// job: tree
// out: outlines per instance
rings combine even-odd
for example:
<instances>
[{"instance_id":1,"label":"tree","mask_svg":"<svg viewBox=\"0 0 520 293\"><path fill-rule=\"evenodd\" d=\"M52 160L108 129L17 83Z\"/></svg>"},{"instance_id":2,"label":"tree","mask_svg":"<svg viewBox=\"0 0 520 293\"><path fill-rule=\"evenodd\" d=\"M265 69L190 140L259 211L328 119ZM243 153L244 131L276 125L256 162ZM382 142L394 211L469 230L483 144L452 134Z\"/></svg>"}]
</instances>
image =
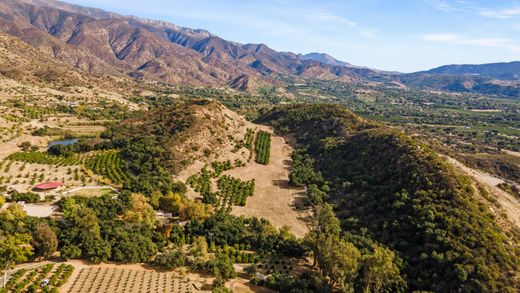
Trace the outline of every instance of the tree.
<instances>
[{"instance_id":1,"label":"tree","mask_svg":"<svg viewBox=\"0 0 520 293\"><path fill-rule=\"evenodd\" d=\"M82 250L84 255L90 262L95 263L105 262L110 258L111 254L111 246L109 242L100 238L89 237L85 241L82 246Z\"/></svg>"},{"instance_id":2,"label":"tree","mask_svg":"<svg viewBox=\"0 0 520 293\"><path fill-rule=\"evenodd\" d=\"M184 206L182 200L181 195L176 193L170 192L165 196L160 198L159 201L159 205L160 209L166 212L171 213L174 215L179 215L179 214L181 210Z\"/></svg>"},{"instance_id":3,"label":"tree","mask_svg":"<svg viewBox=\"0 0 520 293\"><path fill-rule=\"evenodd\" d=\"M365 293L372 292L378 292L385 288L391 291L403 291L405 280L400 276L400 271L396 263L396 258L394 252L387 248L377 245L373 247L373 252L364 256L363 261L363 275L364 291Z\"/></svg>"},{"instance_id":4,"label":"tree","mask_svg":"<svg viewBox=\"0 0 520 293\"><path fill-rule=\"evenodd\" d=\"M352 243L344 241L334 237L331 237L324 240L321 245L320 250L321 259L318 260L320 268L324 276L328 277L329 287L333 288L336 286L345 290L353 290L354 282L358 273L359 265L359 261L361 258L361 254L357 248Z\"/></svg>"},{"instance_id":5,"label":"tree","mask_svg":"<svg viewBox=\"0 0 520 293\"><path fill-rule=\"evenodd\" d=\"M78 246L70 244L71 245L65 245L61 247L60 254L61 257L66 260L73 259L78 257L81 256L82 252L80 248Z\"/></svg>"},{"instance_id":6,"label":"tree","mask_svg":"<svg viewBox=\"0 0 520 293\"><path fill-rule=\"evenodd\" d=\"M52 229L46 224L39 224L33 234L32 240L32 244L34 248L35 255L44 259L51 257L53 253L57 250L58 244L58 240L56 235Z\"/></svg>"},{"instance_id":7,"label":"tree","mask_svg":"<svg viewBox=\"0 0 520 293\"><path fill-rule=\"evenodd\" d=\"M71 214L77 211L78 207L74 198L70 197L66 197L60 201L60 207L61 209L64 214Z\"/></svg>"},{"instance_id":8,"label":"tree","mask_svg":"<svg viewBox=\"0 0 520 293\"><path fill-rule=\"evenodd\" d=\"M32 249L30 245L31 240L31 236L28 234L13 234L15 235L0 236L0 264L4 270L4 280L3 284L6 285L7 275L7 270L13 267L17 264L27 261L29 257L33 254Z\"/></svg>"},{"instance_id":9,"label":"tree","mask_svg":"<svg viewBox=\"0 0 520 293\"><path fill-rule=\"evenodd\" d=\"M156 214L152 207L148 202L146 197L144 195L135 193L137 194L132 194L131 199L131 203L129 209L124 212L123 217L124 220L131 223L143 224L151 227L155 224L156 218Z\"/></svg>"},{"instance_id":10,"label":"tree","mask_svg":"<svg viewBox=\"0 0 520 293\"><path fill-rule=\"evenodd\" d=\"M256 274L258 270L258 268L257 264L252 264L244 269L245 273L250 277L254 277Z\"/></svg>"},{"instance_id":11,"label":"tree","mask_svg":"<svg viewBox=\"0 0 520 293\"><path fill-rule=\"evenodd\" d=\"M79 204L75 204L73 201L69 201L69 207L64 210L64 219L60 234L60 242L62 246L61 252L62 258L74 258L79 256L78 253L82 256L93 262L98 262L106 260L110 255L110 251L111 247L109 242L105 241L101 238L101 231L95 211L90 208L85 207Z\"/></svg>"},{"instance_id":12,"label":"tree","mask_svg":"<svg viewBox=\"0 0 520 293\"><path fill-rule=\"evenodd\" d=\"M6 198L4 196L0 195L0 208L5 204L6 200Z\"/></svg>"},{"instance_id":13,"label":"tree","mask_svg":"<svg viewBox=\"0 0 520 293\"><path fill-rule=\"evenodd\" d=\"M192 244L193 248L192 247L191 252L195 257L199 257L206 258L208 253L208 245L204 236L197 236L194 241L193 246Z\"/></svg>"},{"instance_id":14,"label":"tree","mask_svg":"<svg viewBox=\"0 0 520 293\"><path fill-rule=\"evenodd\" d=\"M305 243L312 249L314 260L314 265L318 265L321 273L327 280L330 288L339 287L345 290L352 290L359 268L359 261L361 258L361 253L352 243L345 241L340 238L340 226L339 221L335 216L332 207L328 203L315 207L311 229L305 237Z\"/></svg>"},{"instance_id":15,"label":"tree","mask_svg":"<svg viewBox=\"0 0 520 293\"><path fill-rule=\"evenodd\" d=\"M7 221L11 221L23 219L26 215L26 213L20 205L16 204L10 204L9 206L1 211L0 212L0 219Z\"/></svg>"},{"instance_id":16,"label":"tree","mask_svg":"<svg viewBox=\"0 0 520 293\"><path fill-rule=\"evenodd\" d=\"M323 203L326 196L326 193L320 190L317 185L313 184L312 184L307 187L305 202L305 205L309 206L313 206L322 204Z\"/></svg>"},{"instance_id":17,"label":"tree","mask_svg":"<svg viewBox=\"0 0 520 293\"><path fill-rule=\"evenodd\" d=\"M178 267L184 266L186 263L186 257L182 251L176 250L178 251L168 251L162 254L160 254L154 259L153 264L156 266L171 270Z\"/></svg>"},{"instance_id":18,"label":"tree","mask_svg":"<svg viewBox=\"0 0 520 293\"><path fill-rule=\"evenodd\" d=\"M210 206L201 202L187 199L185 203L184 207L181 211L180 216L181 220L204 220L210 217L212 213L210 209Z\"/></svg>"},{"instance_id":19,"label":"tree","mask_svg":"<svg viewBox=\"0 0 520 293\"><path fill-rule=\"evenodd\" d=\"M340 224L334 213L332 206L328 204L324 204L315 207L312 219L310 232L306 236L310 243L315 243L314 239L321 239L325 237L339 237L340 233Z\"/></svg>"},{"instance_id":20,"label":"tree","mask_svg":"<svg viewBox=\"0 0 520 293\"><path fill-rule=\"evenodd\" d=\"M236 277L236 272L234 268L233 264L227 255L219 255L215 258L210 260L206 263L206 270L217 278L225 280L231 279Z\"/></svg>"},{"instance_id":21,"label":"tree","mask_svg":"<svg viewBox=\"0 0 520 293\"><path fill-rule=\"evenodd\" d=\"M30 150L32 145L31 144L29 141L25 141L23 142L22 142L19 146L21 150L25 152Z\"/></svg>"}]
</instances>

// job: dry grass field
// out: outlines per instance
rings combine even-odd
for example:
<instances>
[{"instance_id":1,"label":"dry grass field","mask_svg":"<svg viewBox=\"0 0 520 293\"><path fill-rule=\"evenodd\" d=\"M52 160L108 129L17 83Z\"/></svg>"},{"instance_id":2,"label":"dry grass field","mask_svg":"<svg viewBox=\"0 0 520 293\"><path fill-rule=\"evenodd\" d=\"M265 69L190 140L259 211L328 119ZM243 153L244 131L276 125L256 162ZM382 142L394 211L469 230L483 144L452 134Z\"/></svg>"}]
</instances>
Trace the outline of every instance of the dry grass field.
<instances>
[{"instance_id":1,"label":"dry grass field","mask_svg":"<svg viewBox=\"0 0 520 293\"><path fill-rule=\"evenodd\" d=\"M244 147L234 151L234 144L228 143L218 151L218 157L211 156L209 160L197 159L174 178L186 182L188 177L198 172L211 160L223 161L228 160L232 162L239 159L246 163L244 167L236 167L223 173L245 181L255 179L255 191L253 196L248 199L245 207L239 206L233 206L232 214L265 218L278 228L285 226L289 227L291 232L298 237L303 237L308 230L305 220L309 217L309 212L301 209L300 199L306 194L304 189L290 186L288 178L292 162L291 156L293 149L284 138L273 134L271 144L271 156L269 164L265 165L256 163L254 159L249 160L251 151ZM242 117L231 111L226 109L224 113L229 120L228 124L234 136L234 140L238 141L243 138L248 128L257 131L262 130L270 133L274 132L268 127L248 122ZM201 196L190 187L186 195L190 198L197 198ZM212 179L212 190L216 190L216 179Z\"/></svg>"},{"instance_id":2,"label":"dry grass field","mask_svg":"<svg viewBox=\"0 0 520 293\"><path fill-rule=\"evenodd\" d=\"M271 144L271 157L269 165L258 164L252 161L243 167L232 169L224 173L245 180L255 179L255 195L249 198L246 207L235 206L232 213L236 215L253 216L269 219L278 229L284 226L288 226L291 232L298 237L303 237L308 230L305 220L309 215L309 212L301 210L301 199L305 194L304 188L297 188L290 186L288 178L290 169L292 162L291 157L292 149L286 142L284 138L277 136L273 136Z\"/></svg>"}]
</instances>

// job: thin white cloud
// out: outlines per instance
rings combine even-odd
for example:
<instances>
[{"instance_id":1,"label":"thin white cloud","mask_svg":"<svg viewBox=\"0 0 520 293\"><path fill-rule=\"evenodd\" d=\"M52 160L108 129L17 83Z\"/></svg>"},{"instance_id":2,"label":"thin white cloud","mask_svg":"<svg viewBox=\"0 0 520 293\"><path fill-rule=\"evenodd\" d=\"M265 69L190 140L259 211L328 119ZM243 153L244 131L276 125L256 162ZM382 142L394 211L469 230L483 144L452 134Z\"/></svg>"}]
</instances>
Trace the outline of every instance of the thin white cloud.
<instances>
[{"instance_id":1,"label":"thin white cloud","mask_svg":"<svg viewBox=\"0 0 520 293\"><path fill-rule=\"evenodd\" d=\"M479 13L480 15L491 18L506 19L508 19L516 17L520 17L520 6L514 6L516 7L512 7L494 10L486 9L481 10Z\"/></svg>"},{"instance_id":2,"label":"thin white cloud","mask_svg":"<svg viewBox=\"0 0 520 293\"><path fill-rule=\"evenodd\" d=\"M457 34L449 33L442 34L435 34L423 35L422 39L427 41L440 42L459 45L469 45L483 47L505 49L509 50L516 53L520 53L520 44L514 42L510 39L506 38L471 38Z\"/></svg>"},{"instance_id":3,"label":"thin white cloud","mask_svg":"<svg viewBox=\"0 0 520 293\"><path fill-rule=\"evenodd\" d=\"M350 27L357 27L357 23L346 18L341 16L339 16L327 11L323 11L312 15L309 15L308 19L312 21L319 22L332 22L346 25Z\"/></svg>"},{"instance_id":4,"label":"thin white cloud","mask_svg":"<svg viewBox=\"0 0 520 293\"><path fill-rule=\"evenodd\" d=\"M431 3L433 6L435 8L442 11L448 12L452 12L457 10L457 8L448 2L447 1L437 0L432 0Z\"/></svg>"}]
</instances>

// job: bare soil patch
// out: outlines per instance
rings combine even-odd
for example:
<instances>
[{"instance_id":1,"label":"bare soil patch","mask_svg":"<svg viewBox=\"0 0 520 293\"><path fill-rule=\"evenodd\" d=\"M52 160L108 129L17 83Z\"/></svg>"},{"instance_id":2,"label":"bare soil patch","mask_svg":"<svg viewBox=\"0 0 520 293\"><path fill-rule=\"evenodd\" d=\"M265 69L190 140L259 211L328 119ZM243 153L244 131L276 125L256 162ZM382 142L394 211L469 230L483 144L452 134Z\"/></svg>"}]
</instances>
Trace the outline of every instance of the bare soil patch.
<instances>
[{"instance_id":1,"label":"bare soil patch","mask_svg":"<svg viewBox=\"0 0 520 293\"><path fill-rule=\"evenodd\" d=\"M484 172L470 168L464 165L458 161L450 157L446 157L448 162L464 173L470 176L472 179L486 187L487 190L496 196L497 203L502 210L507 216L507 219L518 228L520 228L520 203L513 196L497 187L497 185L504 182L504 180L500 178L496 177Z\"/></svg>"},{"instance_id":2,"label":"bare soil patch","mask_svg":"<svg viewBox=\"0 0 520 293\"><path fill-rule=\"evenodd\" d=\"M271 144L271 153L269 165L256 164L253 157L245 166L232 169L223 173L245 181L255 179L255 191L253 196L248 198L246 207L234 206L232 214L239 216L253 216L268 219L277 229L287 225L293 234L302 238L308 230L305 220L309 217L309 212L301 209L301 198L306 194L304 189L290 186L288 178L292 162L291 156L293 149L284 138L273 134ZM235 131L237 138L243 138L248 128L273 132L269 127L251 123L228 110L231 113L226 113L235 120L240 120L239 127ZM218 151L218 161L239 159L246 162L249 155L249 150L243 148L236 152L232 152L233 147L230 145ZM200 171L208 161L199 159L178 174L174 179L185 181L190 176ZM187 196L192 199L200 197L192 188L188 188ZM215 183L213 189L215 190Z\"/></svg>"},{"instance_id":3,"label":"bare soil patch","mask_svg":"<svg viewBox=\"0 0 520 293\"><path fill-rule=\"evenodd\" d=\"M284 138L273 135L271 145L271 157L269 165L258 164L252 161L244 167L236 168L225 172L225 174L245 180L255 179L255 192L253 196L248 199L246 206L242 207L238 206L233 207L233 214L237 215L252 216L265 218L271 221L275 227L280 228L287 225L297 237L302 237L307 233L308 228L305 222L309 215L307 211L300 211L302 197L305 196L305 190L301 188L290 187L288 178L292 162L291 156L293 149L286 143Z\"/></svg>"}]
</instances>

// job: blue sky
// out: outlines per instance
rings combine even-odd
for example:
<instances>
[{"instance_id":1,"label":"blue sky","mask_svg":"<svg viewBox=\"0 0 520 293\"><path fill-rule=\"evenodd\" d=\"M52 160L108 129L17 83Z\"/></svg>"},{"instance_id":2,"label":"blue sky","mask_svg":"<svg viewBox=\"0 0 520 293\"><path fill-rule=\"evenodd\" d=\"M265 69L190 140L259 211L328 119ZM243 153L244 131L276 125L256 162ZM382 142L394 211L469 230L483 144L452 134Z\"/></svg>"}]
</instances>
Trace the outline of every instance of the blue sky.
<instances>
[{"instance_id":1,"label":"blue sky","mask_svg":"<svg viewBox=\"0 0 520 293\"><path fill-rule=\"evenodd\" d=\"M183 26L206 29L223 38L242 43L265 43L273 49L298 53L325 52L343 61L379 69L407 72L421 70L448 64L498 62L520 60L520 0L354 0L199 0L195 1L163 0L67 0L67 2L104 9L122 14L164 20Z\"/></svg>"}]
</instances>

